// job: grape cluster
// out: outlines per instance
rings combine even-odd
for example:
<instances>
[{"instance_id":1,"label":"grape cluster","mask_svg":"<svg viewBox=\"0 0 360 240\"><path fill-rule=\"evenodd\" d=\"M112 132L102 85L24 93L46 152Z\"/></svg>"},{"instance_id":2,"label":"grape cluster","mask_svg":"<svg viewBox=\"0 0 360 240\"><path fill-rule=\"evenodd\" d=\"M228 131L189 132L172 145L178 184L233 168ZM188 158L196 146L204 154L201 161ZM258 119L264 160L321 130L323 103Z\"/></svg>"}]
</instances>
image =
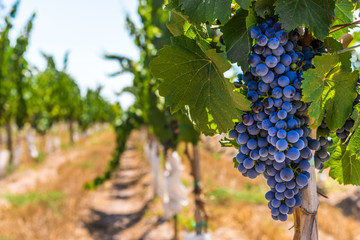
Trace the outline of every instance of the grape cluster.
<instances>
[{"instance_id":1,"label":"grape cluster","mask_svg":"<svg viewBox=\"0 0 360 240\"><path fill-rule=\"evenodd\" d=\"M282 25L269 18L266 22L254 27L250 31L251 38L255 39L256 43L253 48L248 60L251 69L239 78L238 82L246 84L247 90L247 98L252 102L251 111L242 116L242 122L236 124L233 130L229 131L229 137L234 139L241 146L236 157L238 163L238 170L245 176L253 179L262 174L264 175L271 190L264 197L269 201L268 205L271 210L272 217L276 220L287 221L287 215L294 213L294 207L301 206L301 198L302 192L308 185L310 162L312 155L309 145L319 143L309 137L311 130L307 127L309 119L306 115L308 105L301 101L301 94L302 70L297 70L302 61L314 56L302 56L302 52L295 52L294 48L297 37L296 32L290 33L290 41L287 32L281 29Z\"/></svg>"},{"instance_id":2,"label":"grape cluster","mask_svg":"<svg viewBox=\"0 0 360 240\"><path fill-rule=\"evenodd\" d=\"M337 130L336 131L336 136L340 139L342 143L344 143L350 134L350 131L354 125L354 123L355 123L353 119L348 119L345 123L343 127Z\"/></svg>"},{"instance_id":3,"label":"grape cluster","mask_svg":"<svg viewBox=\"0 0 360 240\"><path fill-rule=\"evenodd\" d=\"M315 167L318 169L322 169L324 166L324 162L328 161L330 158L330 154L327 150L327 148L333 144L333 141L331 137L326 138L322 136L320 136L318 140L319 140L321 146L317 149L311 149L316 151L315 154ZM349 118L341 128L336 130L335 132L337 137L341 140L341 142L346 144L348 143L345 143L348 138L355 123L355 122L350 116ZM331 133L325 122L322 122L318 129L318 133L320 130L320 133L327 132ZM359 93L354 101L353 106L356 106L360 101L360 96ZM326 113L325 115L325 120L326 118ZM360 79L357 81L360 82Z\"/></svg>"}]
</instances>

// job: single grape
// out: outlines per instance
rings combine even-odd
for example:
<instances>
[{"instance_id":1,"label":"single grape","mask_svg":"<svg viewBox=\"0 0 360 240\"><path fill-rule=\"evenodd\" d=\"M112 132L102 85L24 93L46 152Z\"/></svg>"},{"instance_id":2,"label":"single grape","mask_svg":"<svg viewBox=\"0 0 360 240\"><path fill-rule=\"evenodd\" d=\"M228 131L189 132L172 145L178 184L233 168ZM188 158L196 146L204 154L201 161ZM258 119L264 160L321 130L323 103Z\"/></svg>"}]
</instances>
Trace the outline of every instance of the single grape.
<instances>
[{"instance_id":1,"label":"single grape","mask_svg":"<svg viewBox=\"0 0 360 240\"><path fill-rule=\"evenodd\" d=\"M282 97L283 96L283 92L281 88L277 87L273 89L272 92L273 97L278 99Z\"/></svg>"},{"instance_id":2,"label":"single grape","mask_svg":"<svg viewBox=\"0 0 360 240\"><path fill-rule=\"evenodd\" d=\"M242 134L239 134L237 139L237 143L242 145L247 143L249 139L249 138L248 134L244 133L240 133Z\"/></svg>"},{"instance_id":3,"label":"single grape","mask_svg":"<svg viewBox=\"0 0 360 240\"><path fill-rule=\"evenodd\" d=\"M243 166L247 169L251 169L253 168L255 164L254 160L253 160L250 158L246 158L243 162ZM305 174L304 176L306 177Z\"/></svg>"},{"instance_id":4,"label":"single grape","mask_svg":"<svg viewBox=\"0 0 360 240\"><path fill-rule=\"evenodd\" d=\"M284 119L287 117L287 112L284 110L279 110L277 114L278 118L283 120Z\"/></svg>"},{"instance_id":5,"label":"single grape","mask_svg":"<svg viewBox=\"0 0 360 240\"><path fill-rule=\"evenodd\" d=\"M296 143L299 139L300 137L297 131L293 130L292 130L288 132L287 137L288 142L292 143ZM287 122L290 122L291 118L290 120ZM290 128L289 124L288 125ZM295 119L294 121L296 121Z\"/></svg>"},{"instance_id":6,"label":"single grape","mask_svg":"<svg viewBox=\"0 0 360 240\"><path fill-rule=\"evenodd\" d=\"M295 207L296 202L295 198L292 197L292 198L285 199L285 204L289 207Z\"/></svg>"},{"instance_id":7,"label":"single grape","mask_svg":"<svg viewBox=\"0 0 360 240\"><path fill-rule=\"evenodd\" d=\"M289 66L292 62L292 57L291 59L290 55L286 54L282 54L284 55L281 55L281 59L280 62L285 66Z\"/></svg>"},{"instance_id":8,"label":"single grape","mask_svg":"<svg viewBox=\"0 0 360 240\"><path fill-rule=\"evenodd\" d=\"M266 82L264 83L269 83L269 84L273 82L275 76L273 72L269 70L266 75L261 77L262 81Z\"/></svg>"},{"instance_id":9,"label":"single grape","mask_svg":"<svg viewBox=\"0 0 360 240\"><path fill-rule=\"evenodd\" d=\"M265 76L268 72L268 68L265 64L261 63L257 65L256 69L256 73L260 76Z\"/></svg>"},{"instance_id":10,"label":"single grape","mask_svg":"<svg viewBox=\"0 0 360 240\"><path fill-rule=\"evenodd\" d=\"M274 154L274 158L276 162L284 162L286 157L285 158L285 154L282 152L277 152Z\"/></svg>"},{"instance_id":11,"label":"single grape","mask_svg":"<svg viewBox=\"0 0 360 240\"><path fill-rule=\"evenodd\" d=\"M250 30L250 34L251 38L255 39L261 34L261 30L260 27L256 26L254 28L253 26Z\"/></svg>"},{"instance_id":12,"label":"single grape","mask_svg":"<svg viewBox=\"0 0 360 240\"><path fill-rule=\"evenodd\" d=\"M257 92L255 91L249 91L247 94L247 99L251 101L252 102L256 102L258 100L259 96Z\"/></svg>"},{"instance_id":13,"label":"single grape","mask_svg":"<svg viewBox=\"0 0 360 240\"><path fill-rule=\"evenodd\" d=\"M279 63L275 66L274 71L278 74L283 74L285 71L285 66L281 63Z\"/></svg>"},{"instance_id":14,"label":"single grape","mask_svg":"<svg viewBox=\"0 0 360 240\"><path fill-rule=\"evenodd\" d=\"M265 35L261 34L256 38L256 40L258 45L261 46L265 46L267 44L268 40L268 39Z\"/></svg>"},{"instance_id":15,"label":"single grape","mask_svg":"<svg viewBox=\"0 0 360 240\"><path fill-rule=\"evenodd\" d=\"M281 179L283 179L283 181L287 181L287 182L291 180L294 176L294 175L293 171L289 168L284 168L280 173Z\"/></svg>"},{"instance_id":16,"label":"single grape","mask_svg":"<svg viewBox=\"0 0 360 240\"><path fill-rule=\"evenodd\" d=\"M287 149L288 145L287 141L285 139L281 139L277 141L276 144L276 148L281 151L283 151Z\"/></svg>"},{"instance_id":17,"label":"single grape","mask_svg":"<svg viewBox=\"0 0 360 240\"><path fill-rule=\"evenodd\" d=\"M256 67L261 61L261 59L259 55L255 54L251 54L248 59L248 64L252 67Z\"/></svg>"},{"instance_id":18,"label":"single grape","mask_svg":"<svg viewBox=\"0 0 360 240\"><path fill-rule=\"evenodd\" d=\"M292 147L290 148L289 148L286 154L286 158L287 157L291 160L297 160L300 156L300 152L297 148L293 147Z\"/></svg>"},{"instance_id":19,"label":"single grape","mask_svg":"<svg viewBox=\"0 0 360 240\"><path fill-rule=\"evenodd\" d=\"M297 185L301 186L301 187L306 185L308 183L308 179L306 175L302 174L301 174L296 177L296 181Z\"/></svg>"},{"instance_id":20,"label":"single grape","mask_svg":"<svg viewBox=\"0 0 360 240\"><path fill-rule=\"evenodd\" d=\"M270 38L268 41L268 42L267 46L271 49L276 49L278 48L280 43L278 39L276 38Z\"/></svg>"}]
</instances>

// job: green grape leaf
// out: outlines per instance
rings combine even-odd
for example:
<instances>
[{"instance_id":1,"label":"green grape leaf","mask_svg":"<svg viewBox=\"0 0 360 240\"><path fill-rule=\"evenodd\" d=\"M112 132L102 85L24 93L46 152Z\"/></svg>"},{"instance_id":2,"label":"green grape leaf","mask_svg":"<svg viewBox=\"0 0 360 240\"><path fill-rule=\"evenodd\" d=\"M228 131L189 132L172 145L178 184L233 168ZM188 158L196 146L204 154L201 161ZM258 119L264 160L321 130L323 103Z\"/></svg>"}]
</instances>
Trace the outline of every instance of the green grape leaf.
<instances>
[{"instance_id":1,"label":"green grape leaf","mask_svg":"<svg viewBox=\"0 0 360 240\"><path fill-rule=\"evenodd\" d=\"M203 133L209 135L221 132L225 132L229 129L233 127L233 120L239 119L242 111L250 110L251 103L247 100L245 96L234 91L233 85L223 75L231 66L225 58L224 54L216 53L216 49L211 49L203 51L194 40L182 36L172 38L172 45L165 47L158 52L158 56L149 64L154 77L164 79L159 88L159 94L165 97L171 95L171 111L175 112L188 105L191 119Z\"/></svg>"},{"instance_id":2,"label":"green grape leaf","mask_svg":"<svg viewBox=\"0 0 360 240\"><path fill-rule=\"evenodd\" d=\"M341 161L342 161L343 173L344 184L347 185L347 184L360 185L360 158L355 155L351 155L351 151L346 151Z\"/></svg>"},{"instance_id":3,"label":"green grape leaf","mask_svg":"<svg viewBox=\"0 0 360 240\"><path fill-rule=\"evenodd\" d=\"M332 24L331 26L342 24L352 23L354 19L353 17L354 7L353 3L347 0L338 0L335 5L335 9L334 11L335 15L335 19ZM336 39L339 39L343 33L348 33L349 28L344 28L339 30L338 30L330 34L330 36Z\"/></svg>"},{"instance_id":4,"label":"green grape leaf","mask_svg":"<svg viewBox=\"0 0 360 240\"><path fill-rule=\"evenodd\" d=\"M341 143L340 139L333 136L334 144L331 148L327 148L331 154L331 157L329 161L325 163L325 168L330 167L329 175L340 183L343 184L347 184L360 185L360 133L360 129L357 128L350 140L347 146Z\"/></svg>"},{"instance_id":5,"label":"green grape leaf","mask_svg":"<svg viewBox=\"0 0 360 240\"><path fill-rule=\"evenodd\" d=\"M324 83L323 78L337 63L337 57L334 55L324 55L321 57L314 57L314 65L316 66L316 70L312 69L304 72L303 76L304 80L302 81L303 97L303 102L311 102L311 105L309 109L309 116L315 119L313 124L313 128L320 126L323 118L324 113L322 97L322 94L324 90Z\"/></svg>"},{"instance_id":6,"label":"green grape leaf","mask_svg":"<svg viewBox=\"0 0 360 240\"><path fill-rule=\"evenodd\" d=\"M216 19L218 19L222 22L226 22L230 16L231 10L231 0L205 0L207 1L199 0L179 0L179 3L187 16L189 16L191 22L199 23L203 23L207 21L211 23Z\"/></svg>"},{"instance_id":7,"label":"green grape leaf","mask_svg":"<svg viewBox=\"0 0 360 240\"><path fill-rule=\"evenodd\" d=\"M253 0L236 0L236 3L238 3L240 7L247 10L251 4L251 1Z\"/></svg>"},{"instance_id":8,"label":"green grape leaf","mask_svg":"<svg viewBox=\"0 0 360 240\"><path fill-rule=\"evenodd\" d=\"M233 160L234 168L238 168L239 164L236 159L236 157L234 157Z\"/></svg>"},{"instance_id":9,"label":"green grape leaf","mask_svg":"<svg viewBox=\"0 0 360 240\"><path fill-rule=\"evenodd\" d=\"M338 51L343 50L342 44L338 41L333 38L329 37L325 39L324 44L330 53L335 53ZM341 62L341 67L345 69L346 70L351 70L351 60L350 60L352 56L351 51L347 51L349 52L345 52L338 55Z\"/></svg>"},{"instance_id":10,"label":"green grape leaf","mask_svg":"<svg viewBox=\"0 0 360 240\"><path fill-rule=\"evenodd\" d=\"M247 11L241 9L220 29L223 33L223 37L226 47L226 51L228 59L233 63L237 63L242 69L245 72L248 67L248 62L247 58L250 51L249 42L249 37L246 24Z\"/></svg>"},{"instance_id":11,"label":"green grape leaf","mask_svg":"<svg viewBox=\"0 0 360 240\"><path fill-rule=\"evenodd\" d=\"M169 0L167 5L165 5L165 10L170 11L176 8L176 9L179 8L179 4L178 0Z\"/></svg>"},{"instance_id":12,"label":"green grape leaf","mask_svg":"<svg viewBox=\"0 0 360 240\"><path fill-rule=\"evenodd\" d=\"M250 29L258 24L257 22L257 18L256 13L253 8L250 8L248 11L248 16L246 18L246 26L249 31Z\"/></svg>"},{"instance_id":13,"label":"green grape leaf","mask_svg":"<svg viewBox=\"0 0 360 240\"><path fill-rule=\"evenodd\" d=\"M179 141L189 142L195 145L199 141L200 137L200 133L196 128L195 130L194 126L189 119L185 114L179 113L177 117L180 131L178 137Z\"/></svg>"},{"instance_id":14,"label":"green grape leaf","mask_svg":"<svg viewBox=\"0 0 360 240\"><path fill-rule=\"evenodd\" d=\"M331 19L334 14L335 0L329 0L324 2L323 0L277 0L275 3L275 13L279 15L280 21L279 21L286 30L289 31L299 26L305 25L307 27L313 32L315 36L321 39L325 38L329 32L329 27Z\"/></svg>"},{"instance_id":15,"label":"green grape leaf","mask_svg":"<svg viewBox=\"0 0 360 240\"><path fill-rule=\"evenodd\" d=\"M354 109L352 114L351 117L355 122L354 121L354 125L350 131L350 133L352 133L357 130L360 125L360 104L358 104L354 106Z\"/></svg>"},{"instance_id":16,"label":"green grape leaf","mask_svg":"<svg viewBox=\"0 0 360 240\"><path fill-rule=\"evenodd\" d=\"M258 15L263 18L264 18L266 14L271 15L274 13L274 3L277 1L275 0L257 0L255 4L255 10L257 14Z\"/></svg>"},{"instance_id":17,"label":"green grape leaf","mask_svg":"<svg viewBox=\"0 0 360 240\"><path fill-rule=\"evenodd\" d=\"M341 66L338 55L333 55L327 54L322 56L316 56L313 61L316 68L304 72L303 77L304 78L302 86L303 92L303 102L311 102L311 105L309 109L309 116L315 120L311 127L314 128L318 127L321 123L326 111L326 123L329 129L333 131L342 127L346 120L350 116L352 109L352 104L356 96L355 88L358 77L358 71L353 72L345 71Z\"/></svg>"},{"instance_id":18,"label":"green grape leaf","mask_svg":"<svg viewBox=\"0 0 360 240\"><path fill-rule=\"evenodd\" d=\"M241 145L239 145L236 141L236 139L230 139L226 137L225 137L218 142L220 143L222 147L230 147L240 149Z\"/></svg>"},{"instance_id":19,"label":"green grape leaf","mask_svg":"<svg viewBox=\"0 0 360 240\"><path fill-rule=\"evenodd\" d=\"M326 123L330 130L335 130L340 128L343 126L350 115L352 110L352 104L356 97L356 91L355 89L358 78L358 72L345 72L340 68L328 81L326 79L327 85L323 94L323 98L325 103L326 114ZM325 90L328 88L328 91Z\"/></svg>"},{"instance_id":20,"label":"green grape leaf","mask_svg":"<svg viewBox=\"0 0 360 240\"><path fill-rule=\"evenodd\" d=\"M170 17L169 21L166 25L170 32L175 36L179 36L184 35L192 39L194 39L195 38L197 34L194 30L192 26L187 20L188 17L183 15L180 13L174 10L173 10L169 13Z\"/></svg>"},{"instance_id":21,"label":"green grape leaf","mask_svg":"<svg viewBox=\"0 0 360 240\"><path fill-rule=\"evenodd\" d=\"M330 160L324 163L324 169L329 168L330 168L329 175L331 177L336 180L341 184L345 183L344 182L343 172L342 159L342 158L345 152L346 147L342 144L339 138L335 137L334 139L333 137L334 143L331 147L333 147L333 151L329 151L331 155L331 156Z\"/></svg>"}]
</instances>

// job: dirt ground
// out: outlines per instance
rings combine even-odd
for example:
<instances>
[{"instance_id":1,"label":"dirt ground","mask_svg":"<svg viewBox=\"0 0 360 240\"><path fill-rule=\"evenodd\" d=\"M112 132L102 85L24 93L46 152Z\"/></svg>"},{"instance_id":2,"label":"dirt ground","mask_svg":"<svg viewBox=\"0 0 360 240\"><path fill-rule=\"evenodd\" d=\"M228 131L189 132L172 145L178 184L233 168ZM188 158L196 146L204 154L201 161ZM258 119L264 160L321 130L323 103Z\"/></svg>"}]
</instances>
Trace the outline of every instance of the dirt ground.
<instances>
[{"instance_id":1,"label":"dirt ground","mask_svg":"<svg viewBox=\"0 0 360 240\"><path fill-rule=\"evenodd\" d=\"M36 168L18 172L0 182L1 195L0 202L0 240L69 240L73 239L122 240L171 240L173 235L173 220L167 221L163 218L162 204L159 198L154 198L148 163L144 156L143 147L137 132L133 132L121 160L121 165L109 182L94 191L83 190L83 184L103 172L114 148L114 135L110 129L91 136L75 145L52 155L42 164ZM264 179L250 180L242 177L232 166L233 151L220 151L203 143L200 147L202 183L206 201L206 208L209 214L209 228L212 239L227 240L253 240L292 239L292 218L285 223L273 222L263 196L267 189ZM353 212L343 206L358 202L353 188L338 187L330 180L326 179L323 188L328 195L328 200L322 197L319 212L319 229L320 239L348 240L353 239L360 239L360 224ZM189 203L178 216L178 223L180 238L187 232L192 231L194 205L191 193L192 181L188 160L183 153L184 146L180 145L179 150L185 169L181 180L188 190Z\"/></svg>"}]
</instances>

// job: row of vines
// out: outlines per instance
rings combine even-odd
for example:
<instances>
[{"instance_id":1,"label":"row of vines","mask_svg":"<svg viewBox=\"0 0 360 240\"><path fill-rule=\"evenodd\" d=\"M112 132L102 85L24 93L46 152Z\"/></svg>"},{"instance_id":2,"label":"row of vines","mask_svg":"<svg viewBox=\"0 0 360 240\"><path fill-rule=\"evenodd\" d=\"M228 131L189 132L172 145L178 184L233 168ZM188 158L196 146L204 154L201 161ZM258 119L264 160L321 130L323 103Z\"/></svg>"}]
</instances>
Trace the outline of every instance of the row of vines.
<instances>
[{"instance_id":1,"label":"row of vines","mask_svg":"<svg viewBox=\"0 0 360 240\"><path fill-rule=\"evenodd\" d=\"M182 141L193 144L195 157L200 132L209 136L224 133L229 135L220 142L223 147L234 147L240 152L233 160L235 166L243 176L254 178L263 174L271 190L265 196L269 201L269 210L275 220L286 221L288 215L294 214L295 230L294 239L317 239L317 211L319 204L316 183L316 168L322 171L329 168L329 175L341 184L360 185L359 100L359 67L357 50L359 39L357 13L360 5L359 1L337 0L273 0L269 1L259 0L149 0L139 2L138 11L142 26L137 26L127 17L127 27L140 51L140 60L136 62L124 56L108 55L108 59L117 60L121 67L120 73L129 72L134 75L133 85L122 90L135 95L135 104L129 108L127 115L133 117L133 127L148 126L150 134L160 141L166 155L168 150L176 150L178 143ZM200 200L201 189L198 177L193 171L196 204L199 210L203 205ZM231 80L225 77L230 69L240 69L239 74ZM198 234L204 224L197 218Z\"/></svg>"},{"instance_id":2,"label":"row of vines","mask_svg":"<svg viewBox=\"0 0 360 240\"><path fill-rule=\"evenodd\" d=\"M18 0L12 7L10 11L4 18L0 27L0 128L6 132L6 147L10 153L8 170L13 171L14 146L15 138L19 138L19 133L24 129L31 129L41 136L46 136L54 125L65 123L68 127L70 134L70 142L74 142L75 130L83 132L96 123L104 123L114 122L121 114L121 109L119 104L112 104L102 97L102 88L93 89L88 89L85 96L82 96L78 85L75 80L67 71L68 58L69 54L65 54L62 68L56 65L53 56L43 53L42 54L46 63L46 68L41 70L27 61L25 55L28 48L33 24L36 20L35 13L31 16L22 30L13 42L9 38L20 2Z\"/></svg>"}]
</instances>

